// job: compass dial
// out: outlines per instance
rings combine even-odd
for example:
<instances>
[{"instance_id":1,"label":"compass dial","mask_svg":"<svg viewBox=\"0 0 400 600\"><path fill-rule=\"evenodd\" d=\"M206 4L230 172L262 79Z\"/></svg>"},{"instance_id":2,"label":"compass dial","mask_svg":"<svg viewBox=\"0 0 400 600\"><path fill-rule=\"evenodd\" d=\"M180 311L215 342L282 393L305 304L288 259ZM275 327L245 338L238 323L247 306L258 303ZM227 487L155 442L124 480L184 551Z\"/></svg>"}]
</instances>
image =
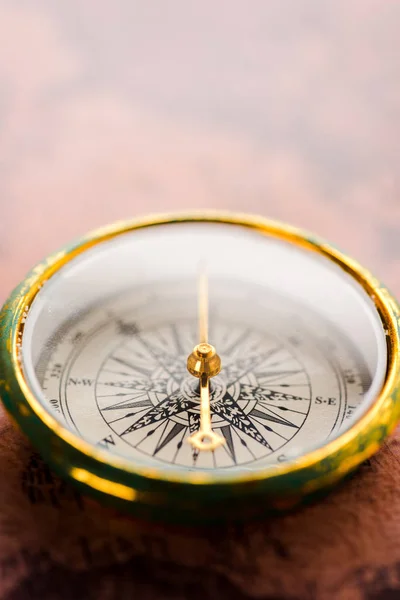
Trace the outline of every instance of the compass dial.
<instances>
[{"instance_id":1,"label":"compass dial","mask_svg":"<svg viewBox=\"0 0 400 600\"><path fill-rule=\"evenodd\" d=\"M116 472L117 483L130 471L164 481L236 482L248 477L261 477L300 460L353 427L372 406L384 383L387 366L386 334L374 302L347 271L324 255L249 228L223 223L170 222L109 237L70 258L47 279L23 315L23 331L18 348L24 379L47 416L56 421L63 437L85 443L86 456L92 452L96 463L94 486L105 487L99 477L100 470L123 464L123 473ZM80 481L88 477L85 458L76 474ZM207 277L199 277L200 265L206 265Z\"/></svg>"},{"instance_id":2,"label":"compass dial","mask_svg":"<svg viewBox=\"0 0 400 600\"><path fill-rule=\"evenodd\" d=\"M259 297L261 290L254 286L241 286L241 293L235 295L236 282L211 282L213 297L210 324L211 340L221 356L223 369L210 383L211 422L213 430L224 438L227 443L212 452L202 452L187 443L187 438L200 428L200 402L199 381L187 372L186 359L197 340L196 319L190 318L197 298L177 284L139 289L86 312L72 323L65 323L47 345L40 358L37 368L47 406L83 437L92 443L131 458L191 469L212 469L257 468L267 463L283 461L325 441L340 430L358 407L371 382L371 377L362 358L346 337L305 308L276 297L272 291L263 299L255 301L251 316L247 313L245 300Z\"/></svg>"}]
</instances>

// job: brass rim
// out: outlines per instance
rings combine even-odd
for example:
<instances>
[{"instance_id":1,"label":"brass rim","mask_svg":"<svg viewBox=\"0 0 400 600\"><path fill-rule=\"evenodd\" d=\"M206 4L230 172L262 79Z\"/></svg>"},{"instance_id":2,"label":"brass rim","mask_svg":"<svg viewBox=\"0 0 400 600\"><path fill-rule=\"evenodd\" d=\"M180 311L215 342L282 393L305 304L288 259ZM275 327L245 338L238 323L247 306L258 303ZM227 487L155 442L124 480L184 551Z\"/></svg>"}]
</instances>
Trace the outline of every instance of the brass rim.
<instances>
[{"instance_id":1,"label":"brass rim","mask_svg":"<svg viewBox=\"0 0 400 600\"><path fill-rule=\"evenodd\" d=\"M396 395L400 384L399 361L399 328L400 314L397 304L386 289L367 271L354 261L323 241L301 230L256 216L208 211L182 214L162 214L117 224L94 231L81 239L78 243L51 256L35 268L18 289L15 296L4 306L0 317L1 351L3 360L7 354L12 368L11 374L23 397L17 411L7 407L19 423L30 413L24 415L24 403L28 406L42 425L72 448L98 464L106 465L116 470L153 480L191 484L226 485L244 484L293 474L304 469L317 469L319 464L337 454L348 454L336 471L335 479L342 477L378 449L381 442L371 444L355 456L348 452L359 436L364 435L384 424L388 434L394 428L400 415ZM323 256L337 265L356 280L372 300L378 312L383 328L387 332L388 352L387 372L383 386L377 398L361 418L349 429L325 445L304 455L293 461L268 466L251 474L231 476L215 477L205 472L191 473L171 469L165 470L154 467L144 467L124 458L96 448L62 425L49 413L33 393L24 375L19 355L25 320L34 299L45 282L69 262L92 247L128 232L160 225L188 222L215 223L233 225L255 230L263 235L274 237ZM66 469L69 476L95 489L99 489L96 475L67 464ZM114 493L108 489L103 492L127 499L127 491L115 489ZM12 389L13 385L3 380L1 384L7 389Z\"/></svg>"}]
</instances>

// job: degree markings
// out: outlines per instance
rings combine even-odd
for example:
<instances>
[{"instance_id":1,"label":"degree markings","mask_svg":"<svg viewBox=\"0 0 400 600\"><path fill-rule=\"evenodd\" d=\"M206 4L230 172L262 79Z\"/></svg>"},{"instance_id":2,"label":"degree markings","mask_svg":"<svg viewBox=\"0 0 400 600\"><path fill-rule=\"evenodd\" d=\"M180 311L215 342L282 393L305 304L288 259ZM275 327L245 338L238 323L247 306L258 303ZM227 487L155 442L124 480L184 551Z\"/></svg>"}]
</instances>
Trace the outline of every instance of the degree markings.
<instances>
[{"instance_id":1,"label":"degree markings","mask_svg":"<svg viewBox=\"0 0 400 600\"><path fill-rule=\"evenodd\" d=\"M140 331L136 324L125 319L117 323L124 340L104 362L101 373L121 378L114 381L97 379L96 387L97 391L96 398L103 401L99 412L104 416L116 411L117 419L105 421L109 425L128 419L135 420L118 435L125 438L134 431L151 427L144 438L134 442L134 447L140 446L144 439L155 438L151 454L161 460L165 449L174 444L173 454L167 462L174 462L179 458L185 435L189 435L190 427L198 427L198 414L186 412L196 409L196 404L182 397L180 407L174 406L172 417L178 416L187 419L187 425L172 421L169 414L164 418L160 405L169 400L166 385L161 382L173 381L173 388L181 385L185 367L180 364L187 353L182 342L181 329L175 322L161 331L153 331L149 337L145 331ZM311 389L308 376L304 369L294 368L297 360L283 345L278 343L268 350L257 353L254 340L259 334L253 335L250 329L244 329L232 339L233 333L226 337L225 352L229 351L236 356L226 356L224 373L229 390L221 400L211 404L216 429L221 431L228 443L221 448L221 453L231 458L233 464L243 464L243 455L237 463L236 443L255 460L260 458L252 443L262 444L270 453L278 448L268 438L270 433L286 441L293 438L285 437L283 429L299 431L309 411L298 410L303 402L309 403L308 393L304 393L304 397L281 392L282 388L296 388ZM142 363L151 359L162 370L160 385L152 381L156 368ZM246 408L246 393L252 401L251 394L257 390L256 409ZM223 401L231 401L237 383L243 394L232 405ZM247 381L249 376L257 379L258 385L251 387ZM218 466L219 455L216 451L212 457L213 464ZM125 367L121 370L109 368L112 363ZM137 340L144 349L141 353L132 340ZM243 345L243 351L236 352L238 345ZM199 456L192 455L192 459L195 464ZM158 417L162 421L164 426L159 428ZM119 410L125 412L122 417L118 415ZM225 403L224 411L218 402ZM292 404L296 401L301 403L296 407ZM309 382L303 381L305 374ZM220 347L216 336L215 344ZM240 358L242 354L246 356L244 360Z\"/></svg>"},{"instance_id":2,"label":"degree markings","mask_svg":"<svg viewBox=\"0 0 400 600\"><path fill-rule=\"evenodd\" d=\"M224 369L226 384L231 395L240 394L235 403L242 412L235 414L236 406L229 407L225 414L230 420L223 420L221 411L212 411L213 423L228 442L212 455L213 466L218 466L222 454L234 464L246 464L243 453L247 453L249 461L260 458L256 430L273 447L269 437L273 435L285 439L285 430L289 435L300 430L308 417L312 395L311 381L295 349L307 350L304 340L309 333L297 320L293 323L293 332L285 337L284 345L276 338L273 317L270 333L266 334L273 346L264 352L259 344L260 332L251 330L247 323L240 332L236 326L225 325L219 329L222 316L212 329L217 333L214 343L221 354L226 354ZM146 331L146 323L153 325L150 315L139 310L148 306L148 296L143 303L144 294L140 294L142 305L134 301L124 315L118 298L118 309L106 310L101 317L101 323L96 328L89 326L87 320L82 322L82 313L72 327L68 323L63 330L66 334L57 338L62 344L62 337L80 354L95 329L100 330L110 325L110 315L115 328L115 340L120 339L119 351L114 347L109 354L114 354L112 361L105 360L96 380L95 397L100 414L114 435L111 422L120 430L125 423L124 432L147 413L162 403L172 391L179 389L185 375L185 359L193 347L186 347L191 337L179 322L160 324L160 330ZM145 452L167 462L182 461L185 447L184 439L190 431L198 429L199 416L194 402L177 414L182 423L169 418L159 430L157 422L148 426L153 432L142 439L156 440L151 449L148 445L136 440L137 444L146 446ZM64 367L57 393L52 386L49 397L61 397L60 408L69 413L68 394L72 394L73 390L65 388L64 384L72 367L70 356L62 361ZM250 430L253 437L243 433L236 425L235 417L239 414L241 423L247 418L255 428ZM165 386L149 385L140 391L140 380L153 383L155 370L165 382ZM261 393L254 402L249 385L254 383ZM341 394L347 395L347 386L344 380L339 383ZM337 365L338 381L345 376L340 370L344 365L339 361ZM203 464L198 456L192 455L192 464ZM43 380L48 388L48 378L42 369ZM322 343L320 332L314 338ZM293 389L293 395L280 392ZM165 454L170 446L174 451ZM179 357L179 365L172 357ZM358 401L352 398L352 407ZM247 387L248 399L243 391ZM355 369L356 377L360 377L359 372ZM234 448L240 448L239 456ZM90 315L89 324L94 324ZM119 438L129 437L126 433ZM176 316L176 308L171 311ZM247 357L242 362L241 355ZM144 342L139 345L140 337ZM116 418L109 422L112 415ZM60 362L56 357L53 362Z\"/></svg>"}]
</instances>

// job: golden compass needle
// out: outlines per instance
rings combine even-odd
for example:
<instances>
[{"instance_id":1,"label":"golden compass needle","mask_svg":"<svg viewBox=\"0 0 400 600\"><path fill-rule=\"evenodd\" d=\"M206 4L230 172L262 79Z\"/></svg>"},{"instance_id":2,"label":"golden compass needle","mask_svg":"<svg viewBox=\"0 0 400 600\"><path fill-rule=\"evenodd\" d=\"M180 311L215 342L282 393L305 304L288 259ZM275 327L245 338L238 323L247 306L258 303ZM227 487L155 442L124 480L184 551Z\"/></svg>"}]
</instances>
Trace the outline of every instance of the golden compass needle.
<instances>
[{"instance_id":1,"label":"golden compass needle","mask_svg":"<svg viewBox=\"0 0 400 600\"><path fill-rule=\"evenodd\" d=\"M213 346L208 343L208 280L205 271L202 271L199 280L198 302L199 306L199 328L200 344L198 344L188 358L187 365L188 371L194 376L200 378L200 426L199 430L188 438L188 442L196 449L204 451L212 451L225 443L225 438L213 432L211 424L210 397L209 379L220 372L221 368L221 361Z\"/></svg>"},{"instance_id":2,"label":"golden compass needle","mask_svg":"<svg viewBox=\"0 0 400 600\"><path fill-rule=\"evenodd\" d=\"M208 280L207 275L205 270L203 269L200 274L199 278L198 287L198 296L199 324L199 335L200 343L208 344Z\"/></svg>"}]
</instances>

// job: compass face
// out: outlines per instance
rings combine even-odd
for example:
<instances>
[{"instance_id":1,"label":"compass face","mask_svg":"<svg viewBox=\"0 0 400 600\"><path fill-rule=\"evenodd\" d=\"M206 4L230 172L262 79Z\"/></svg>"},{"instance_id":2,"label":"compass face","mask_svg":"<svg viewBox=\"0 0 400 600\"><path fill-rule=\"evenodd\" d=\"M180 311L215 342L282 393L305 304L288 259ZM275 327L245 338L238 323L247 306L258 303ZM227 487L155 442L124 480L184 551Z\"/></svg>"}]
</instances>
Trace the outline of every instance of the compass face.
<instances>
[{"instance_id":1,"label":"compass face","mask_svg":"<svg viewBox=\"0 0 400 600\"><path fill-rule=\"evenodd\" d=\"M254 302L252 318L247 314L244 300L256 297L260 289L246 287L235 301L232 283L215 283L210 322L211 340L221 355L223 369L210 383L210 402L213 430L225 438L226 443L213 452L201 452L191 447L186 439L200 428L200 403L199 380L188 373L186 366L187 358L197 341L196 321L189 318L197 299L192 295L179 295L176 285L137 291L89 311L71 324L66 323L42 354L37 369L48 407L58 413L72 429L94 444L136 459L140 458L181 467L201 469L225 469L285 460L292 455L325 441L342 427L358 407L371 379L366 366L346 338L303 308L301 321L298 316L299 308L269 295L266 305L261 301ZM228 301L230 308L226 317L221 316Z\"/></svg>"},{"instance_id":2,"label":"compass face","mask_svg":"<svg viewBox=\"0 0 400 600\"><path fill-rule=\"evenodd\" d=\"M379 367L377 356L385 356L383 334L366 301L345 275L311 257L311 263L297 264L292 249L281 243L282 254L267 240L253 233L241 237L225 228L183 230L185 242L178 234L143 235L144 247L131 236L128 243L107 247L64 269L32 307L25 327L23 354L25 372L42 404L65 426L92 445L124 457L136 464L175 470L205 470L216 475L262 469L270 465L293 460L339 435L365 411L381 383L384 369ZM197 268L183 250L197 238L200 247L209 248L209 340L221 357L221 372L210 380L209 404L212 430L224 439L224 444L212 451L201 451L189 443L189 438L201 428L200 380L187 371L187 358L199 342L196 280ZM210 259L219 251L219 261Z\"/></svg>"}]
</instances>

